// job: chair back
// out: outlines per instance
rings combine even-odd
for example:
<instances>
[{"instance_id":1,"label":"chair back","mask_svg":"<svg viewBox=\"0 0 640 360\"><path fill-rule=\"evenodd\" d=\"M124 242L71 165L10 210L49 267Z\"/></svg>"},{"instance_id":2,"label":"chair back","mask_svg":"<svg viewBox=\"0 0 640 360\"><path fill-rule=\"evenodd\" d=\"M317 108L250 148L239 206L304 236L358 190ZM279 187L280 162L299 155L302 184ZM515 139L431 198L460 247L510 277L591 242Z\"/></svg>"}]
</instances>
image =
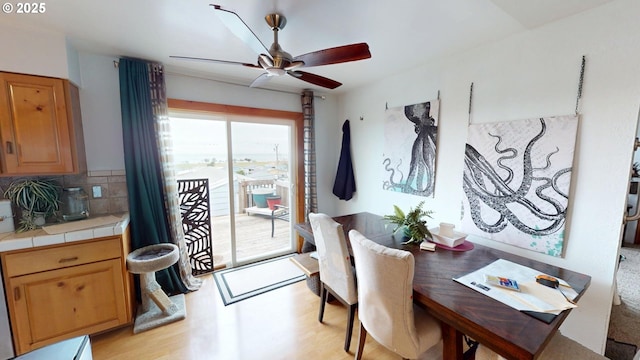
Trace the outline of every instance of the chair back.
<instances>
[{"instance_id":1,"label":"chair back","mask_svg":"<svg viewBox=\"0 0 640 360\"><path fill-rule=\"evenodd\" d=\"M420 348L420 341L415 327L413 303L413 282L415 261L413 256L410 252L386 247L378 244L368 239L356 230L350 230L349 235L355 263L356 273L358 278L357 287L359 295L359 305L358 316L367 333L379 343L406 358L415 358Z\"/></svg>"},{"instance_id":2,"label":"chair back","mask_svg":"<svg viewBox=\"0 0 640 360\"><path fill-rule=\"evenodd\" d=\"M320 280L332 290L340 297L349 304L356 304L358 300L355 277L342 226L326 214L318 213L309 213L309 219L313 233L317 250L318 256L320 276Z\"/></svg>"}]
</instances>

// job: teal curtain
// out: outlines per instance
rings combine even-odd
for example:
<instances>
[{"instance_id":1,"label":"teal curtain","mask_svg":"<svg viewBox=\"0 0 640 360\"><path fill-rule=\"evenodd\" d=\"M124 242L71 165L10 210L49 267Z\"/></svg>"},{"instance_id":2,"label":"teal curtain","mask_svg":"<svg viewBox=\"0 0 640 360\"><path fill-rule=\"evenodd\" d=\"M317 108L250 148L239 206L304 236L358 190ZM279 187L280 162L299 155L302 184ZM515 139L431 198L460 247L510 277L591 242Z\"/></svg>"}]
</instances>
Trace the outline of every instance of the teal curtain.
<instances>
[{"instance_id":1,"label":"teal curtain","mask_svg":"<svg viewBox=\"0 0 640 360\"><path fill-rule=\"evenodd\" d=\"M171 230L167 216L167 211L160 158L156 136L149 78L149 62L133 59L120 59L119 70L125 168L128 192L130 219L131 245L133 250L149 245L164 243L171 243ZM181 280L178 263L169 268L156 273L156 279L165 292L169 294L185 293L187 289Z\"/></svg>"}]
</instances>

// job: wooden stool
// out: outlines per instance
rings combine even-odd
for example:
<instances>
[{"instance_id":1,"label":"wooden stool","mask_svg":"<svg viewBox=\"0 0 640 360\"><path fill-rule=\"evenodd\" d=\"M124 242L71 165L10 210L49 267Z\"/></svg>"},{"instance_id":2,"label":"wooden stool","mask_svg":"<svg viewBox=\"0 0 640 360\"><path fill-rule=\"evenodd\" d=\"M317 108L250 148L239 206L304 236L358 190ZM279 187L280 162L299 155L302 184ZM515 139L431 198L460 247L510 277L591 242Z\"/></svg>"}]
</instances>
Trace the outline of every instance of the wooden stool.
<instances>
[{"instance_id":1,"label":"wooden stool","mask_svg":"<svg viewBox=\"0 0 640 360\"><path fill-rule=\"evenodd\" d=\"M133 332L137 333L155 328L165 324L184 319L186 315L184 293L168 297L157 282L155 276L155 272L169 267L177 262L179 258L179 251L177 245L166 243L143 247L132 252L127 257L127 266L129 272L140 275L141 298L142 302L137 312Z\"/></svg>"}]
</instances>

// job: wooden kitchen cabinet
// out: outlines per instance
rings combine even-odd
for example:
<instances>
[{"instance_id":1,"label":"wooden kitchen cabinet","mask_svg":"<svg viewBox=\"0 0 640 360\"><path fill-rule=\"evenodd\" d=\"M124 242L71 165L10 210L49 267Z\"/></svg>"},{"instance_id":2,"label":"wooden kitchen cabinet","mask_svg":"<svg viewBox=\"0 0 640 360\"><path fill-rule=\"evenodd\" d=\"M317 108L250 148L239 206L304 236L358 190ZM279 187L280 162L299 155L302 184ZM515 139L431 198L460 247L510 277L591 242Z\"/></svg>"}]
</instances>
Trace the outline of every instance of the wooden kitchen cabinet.
<instances>
[{"instance_id":1,"label":"wooden kitchen cabinet","mask_svg":"<svg viewBox=\"0 0 640 360\"><path fill-rule=\"evenodd\" d=\"M49 175L78 173L86 171L86 162L79 101L79 95L77 87L66 80L55 78L0 72L0 176L31 175Z\"/></svg>"},{"instance_id":2,"label":"wooden kitchen cabinet","mask_svg":"<svg viewBox=\"0 0 640 360\"><path fill-rule=\"evenodd\" d=\"M1 254L6 294L14 343L17 354L22 354L43 346L86 334L92 334L132 323L134 300L132 278L126 269L126 256L129 252L128 232L121 236L113 236L73 243L68 243L40 248L25 249Z\"/></svg>"}]
</instances>

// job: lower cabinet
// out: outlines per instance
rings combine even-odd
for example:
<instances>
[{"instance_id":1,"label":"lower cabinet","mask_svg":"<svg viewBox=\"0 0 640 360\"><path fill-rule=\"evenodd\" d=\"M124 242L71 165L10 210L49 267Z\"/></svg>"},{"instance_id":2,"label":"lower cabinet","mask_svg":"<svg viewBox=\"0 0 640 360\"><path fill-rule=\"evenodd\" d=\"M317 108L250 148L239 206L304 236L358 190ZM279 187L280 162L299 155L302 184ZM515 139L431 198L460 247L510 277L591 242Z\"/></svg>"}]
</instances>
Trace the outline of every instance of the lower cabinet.
<instances>
[{"instance_id":1,"label":"lower cabinet","mask_svg":"<svg viewBox=\"0 0 640 360\"><path fill-rule=\"evenodd\" d=\"M5 287L16 353L21 354L63 340L83 335L96 333L130 323L132 318L132 299L130 275L126 270L126 256L128 248L123 240L123 236L115 236L39 249L23 250L3 254L2 259L5 281Z\"/></svg>"}]
</instances>

